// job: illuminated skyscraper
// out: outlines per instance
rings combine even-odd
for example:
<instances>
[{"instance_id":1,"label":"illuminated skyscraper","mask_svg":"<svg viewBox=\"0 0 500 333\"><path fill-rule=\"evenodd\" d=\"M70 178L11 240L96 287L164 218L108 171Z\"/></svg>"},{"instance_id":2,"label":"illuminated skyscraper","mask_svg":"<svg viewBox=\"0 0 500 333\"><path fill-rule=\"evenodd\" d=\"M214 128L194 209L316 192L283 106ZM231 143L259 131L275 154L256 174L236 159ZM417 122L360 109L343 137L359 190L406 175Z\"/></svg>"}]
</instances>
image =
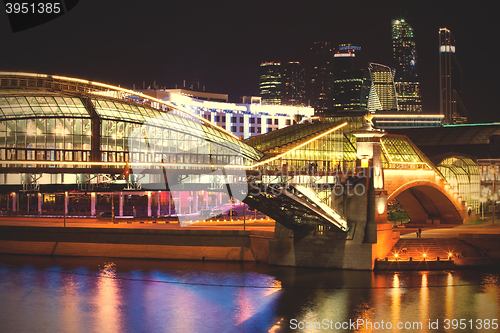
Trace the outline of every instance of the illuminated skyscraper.
<instances>
[{"instance_id":1,"label":"illuminated skyscraper","mask_svg":"<svg viewBox=\"0 0 500 333\"><path fill-rule=\"evenodd\" d=\"M367 109L372 112L381 111L398 111L398 102L396 94L394 79L394 70L387 66L379 64L370 63L368 68L371 81L371 85L368 98L368 102Z\"/></svg>"},{"instance_id":2,"label":"illuminated skyscraper","mask_svg":"<svg viewBox=\"0 0 500 333\"><path fill-rule=\"evenodd\" d=\"M370 88L370 79L366 77L366 70L354 70L354 61L356 57L356 52L360 51L361 47L350 44L340 44L338 50L334 55L334 89L333 98L334 102L333 107L335 111L360 110L366 110L368 93Z\"/></svg>"},{"instance_id":3,"label":"illuminated skyscraper","mask_svg":"<svg viewBox=\"0 0 500 333\"><path fill-rule=\"evenodd\" d=\"M306 105L305 88L305 71L299 62L290 62L282 64L281 91L281 105L298 105L302 106Z\"/></svg>"},{"instance_id":4,"label":"illuminated skyscraper","mask_svg":"<svg viewBox=\"0 0 500 333\"><path fill-rule=\"evenodd\" d=\"M440 113L444 115L444 123L448 124L467 123L467 112L462 101L462 73L461 68L456 58L455 53L456 49L455 42L450 30L443 28L439 28L439 41L440 47L439 51L440 65Z\"/></svg>"},{"instance_id":5,"label":"illuminated skyscraper","mask_svg":"<svg viewBox=\"0 0 500 333\"><path fill-rule=\"evenodd\" d=\"M262 98L262 104L269 105L277 105L281 104L281 64L272 62L265 62L260 65L261 70L260 79L260 94Z\"/></svg>"},{"instance_id":6,"label":"illuminated skyscraper","mask_svg":"<svg viewBox=\"0 0 500 333\"><path fill-rule=\"evenodd\" d=\"M334 71L335 81L341 73L348 71L352 71L354 68L354 61L356 56L356 52L361 50L361 47L350 44L340 44L337 53L334 54Z\"/></svg>"},{"instance_id":7,"label":"illuminated skyscraper","mask_svg":"<svg viewBox=\"0 0 500 333\"><path fill-rule=\"evenodd\" d=\"M327 115L333 112L333 87L334 83L333 66L333 55L334 49L331 43L322 41L318 42L314 42L313 47L311 47L312 57L312 71L309 100L310 104L314 108L318 115Z\"/></svg>"},{"instance_id":8,"label":"illuminated skyscraper","mask_svg":"<svg viewBox=\"0 0 500 333\"><path fill-rule=\"evenodd\" d=\"M409 112L421 112L422 108L418 77L417 64L417 56L413 30L409 24L402 19L392 21L393 66L395 73L394 82L397 94L398 102L398 111Z\"/></svg>"}]
</instances>

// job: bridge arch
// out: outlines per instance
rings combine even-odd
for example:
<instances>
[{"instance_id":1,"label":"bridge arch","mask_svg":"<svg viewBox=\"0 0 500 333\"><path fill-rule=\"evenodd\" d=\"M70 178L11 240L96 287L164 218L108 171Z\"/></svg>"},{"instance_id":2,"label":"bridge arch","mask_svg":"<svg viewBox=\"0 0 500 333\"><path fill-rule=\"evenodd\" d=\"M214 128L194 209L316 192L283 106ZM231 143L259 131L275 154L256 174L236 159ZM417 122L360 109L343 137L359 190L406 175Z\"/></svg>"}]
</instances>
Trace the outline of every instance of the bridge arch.
<instances>
[{"instance_id":1,"label":"bridge arch","mask_svg":"<svg viewBox=\"0 0 500 333\"><path fill-rule=\"evenodd\" d=\"M392 200L397 200L406 211L412 222L421 223L426 223L431 219L433 223L454 224L462 223L465 217L465 205L455 192L451 192L447 185L426 180L411 180L400 186L391 193L388 193L388 203Z\"/></svg>"}]
</instances>

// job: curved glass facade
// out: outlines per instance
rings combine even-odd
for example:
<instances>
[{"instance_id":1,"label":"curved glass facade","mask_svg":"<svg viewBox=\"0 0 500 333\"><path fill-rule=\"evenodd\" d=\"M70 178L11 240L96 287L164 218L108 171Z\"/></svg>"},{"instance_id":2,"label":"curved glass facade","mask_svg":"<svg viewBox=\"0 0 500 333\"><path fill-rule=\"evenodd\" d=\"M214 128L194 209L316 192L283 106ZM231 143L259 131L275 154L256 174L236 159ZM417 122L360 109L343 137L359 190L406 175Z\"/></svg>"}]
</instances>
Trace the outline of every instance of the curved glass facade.
<instances>
[{"instance_id":1,"label":"curved glass facade","mask_svg":"<svg viewBox=\"0 0 500 333\"><path fill-rule=\"evenodd\" d=\"M125 162L141 162L150 163L157 162L183 164L187 167L196 168L196 164L227 164L229 160L238 165L248 165L260 159L261 153L232 136L192 116L166 106L148 102L147 96L140 99L131 92L128 93L76 79L65 80L37 74L31 74L1 73L0 108L0 161L9 161L9 163L0 163L2 167L14 168L19 167L37 167L37 173L42 173L49 168L86 168L104 162L101 166L123 168ZM10 161L45 161L39 165L30 163L10 163ZM118 162L115 164L105 164L110 162Z\"/></svg>"},{"instance_id":2,"label":"curved glass facade","mask_svg":"<svg viewBox=\"0 0 500 333\"><path fill-rule=\"evenodd\" d=\"M439 163L438 168L452 188L458 189L458 193L462 198L465 201L479 213L480 209L480 175L478 166L472 159L461 156L454 156L445 159Z\"/></svg>"},{"instance_id":3,"label":"curved glass facade","mask_svg":"<svg viewBox=\"0 0 500 333\"><path fill-rule=\"evenodd\" d=\"M389 169L402 168L406 169L413 168L433 168L433 164L428 160L408 138L404 136L387 135L381 138L382 158L383 167Z\"/></svg>"},{"instance_id":4,"label":"curved glass facade","mask_svg":"<svg viewBox=\"0 0 500 333\"><path fill-rule=\"evenodd\" d=\"M91 116L79 98L53 93L30 90L16 91L0 90L0 160L77 161L89 161L91 148Z\"/></svg>"}]
</instances>

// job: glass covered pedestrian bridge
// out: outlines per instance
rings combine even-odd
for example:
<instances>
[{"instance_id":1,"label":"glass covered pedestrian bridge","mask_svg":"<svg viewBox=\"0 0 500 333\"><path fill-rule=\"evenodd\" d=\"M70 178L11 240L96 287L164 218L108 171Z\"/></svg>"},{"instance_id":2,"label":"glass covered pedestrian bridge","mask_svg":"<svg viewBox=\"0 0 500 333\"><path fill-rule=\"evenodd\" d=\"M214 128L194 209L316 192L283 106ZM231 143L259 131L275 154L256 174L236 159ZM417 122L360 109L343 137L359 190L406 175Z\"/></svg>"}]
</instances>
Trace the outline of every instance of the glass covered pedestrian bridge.
<instances>
[{"instance_id":1,"label":"glass covered pedestrian bridge","mask_svg":"<svg viewBox=\"0 0 500 333\"><path fill-rule=\"evenodd\" d=\"M22 73L0 73L0 165L6 176L3 180L5 184L16 184L14 173L25 172L56 174L61 173L120 173L128 163L133 167L158 169L181 165L195 169L225 165L248 166L260 159L261 155L257 150L243 143L233 135L199 117L180 111L166 103L133 91L94 82L56 76Z\"/></svg>"},{"instance_id":2,"label":"glass covered pedestrian bridge","mask_svg":"<svg viewBox=\"0 0 500 333\"><path fill-rule=\"evenodd\" d=\"M322 204L335 208L338 202L331 189L357 177L360 161L357 140L353 133L365 124L362 113L303 122L242 141L232 134L202 118L178 109L167 102L133 91L110 85L78 79L40 74L0 72L0 191L4 194L34 191L45 193L72 191L95 192L140 191L184 193L167 197L169 208L177 199L191 213L207 208L209 204L219 205L223 203L218 193L214 199L201 192L217 192L243 201L249 187L255 179L265 186L274 184L283 189L289 188L290 197L295 196L295 202L303 201L303 213L318 210L311 223L324 219L325 210ZM407 137L387 134L381 138L382 169L432 170L439 178L444 176ZM313 198L307 198L311 188L322 203ZM163 199L158 198L158 209L160 213ZM151 201L147 212L151 215ZM339 227L347 229L343 221ZM327 213L327 219L336 214Z\"/></svg>"}]
</instances>

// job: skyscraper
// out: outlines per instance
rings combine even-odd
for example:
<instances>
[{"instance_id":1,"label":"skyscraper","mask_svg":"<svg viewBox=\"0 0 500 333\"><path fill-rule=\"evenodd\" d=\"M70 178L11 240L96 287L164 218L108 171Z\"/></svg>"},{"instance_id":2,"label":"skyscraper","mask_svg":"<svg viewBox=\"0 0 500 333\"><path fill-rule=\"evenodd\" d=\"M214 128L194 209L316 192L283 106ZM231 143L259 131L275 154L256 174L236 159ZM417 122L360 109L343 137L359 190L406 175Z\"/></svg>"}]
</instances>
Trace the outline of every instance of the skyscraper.
<instances>
[{"instance_id":1,"label":"skyscraper","mask_svg":"<svg viewBox=\"0 0 500 333\"><path fill-rule=\"evenodd\" d=\"M312 63L312 71L309 99L311 107L313 106L318 115L327 115L333 112L333 87L334 83L333 70L333 55L334 49L330 42L318 41L320 42L314 42L313 47L311 47Z\"/></svg>"},{"instance_id":2,"label":"skyscraper","mask_svg":"<svg viewBox=\"0 0 500 333\"><path fill-rule=\"evenodd\" d=\"M282 64L281 97L281 105L299 105L303 106L306 105L305 88L305 71L299 62L294 61Z\"/></svg>"},{"instance_id":3,"label":"skyscraper","mask_svg":"<svg viewBox=\"0 0 500 333\"><path fill-rule=\"evenodd\" d=\"M352 71L354 68L354 60L356 56L356 52L361 50L361 47L350 44L340 44L338 50L334 55L334 74L335 80L342 73L348 71Z\"/></svg>"},{"instance_id":4,"label":"skyscraper","mask_svg":"<svg viewBox=\"0 0 500 333\"><path fill-rule=\"evenodd\" d=\"M260 77L260 94L262 98L262 104L271 105L277 105L281 104L281 64L273 62L265 62L260 65L261 72Z\"/></svg>"},{"instance_id":5,"label":"skyscraper","mask_svg":"<svg viewBox=\"0 0 500 333\"><path fill-rule=\"evenodd\" d=\"M467 112L462 101L462 73L461 68L456 58L455 53L456 49L455 42L450 30L443 28L439 28L439 41L440 47L439 51L440 65L440 113L444 115L444 123L448 124L467 123Z\"/></svg>"},{"instance_id":6,"label":"skyscraper","mask_svg":"<svg viewBox=\"0 0 500 333\"><path fill-rule=\"evenodd\" d=\"M409 112L421 112L422 108L418 77L417 54L414 39L414 35L413 30L409 24L402 19L392 21L393 66L395 73L394 82L397 94L398 102L398 111Z\"/></svg>"},{"instance_id":7,"label":"skyscraper","mask_svg":"<svg viewBox=\"0 0 500 333\"><path fill-rule=\"evenodd\" d=\"M334 95L334 110L337 111L360 110L367 110L368 97L371 85L371 79L367 70L362 69L360 70L348 70L340 72L339 74L335 76Z\"/></svg>"},{"instance_id":8,"label":"skyscraper","mask_svg":"<svg viewBox=\"0 0 500 333\"><path fill-rule=\"evenodd\" d=\"M394 69L384 65L374 63L370 63L368 69L371 80L371 86L368 98L368 110L372 112L381 111L394 111L398 110L398 102L396 94L394 79Z\"/></svg>"},{"instance_id":9,"label":"skyscraper","mask_svg":"<svg viewBox=\"0 0 500 333\"><path fill-rule=\"evenodd\" d=\"M360 110L366 110L368 93L370 88L370 79L366 77L365 70L354 70L354 63L356 56L356 52L360 51L362 47L349 44L340 44L337 51L334 55L334 79L333 108L335 111Z\"/></svg>"}]
</instances>

